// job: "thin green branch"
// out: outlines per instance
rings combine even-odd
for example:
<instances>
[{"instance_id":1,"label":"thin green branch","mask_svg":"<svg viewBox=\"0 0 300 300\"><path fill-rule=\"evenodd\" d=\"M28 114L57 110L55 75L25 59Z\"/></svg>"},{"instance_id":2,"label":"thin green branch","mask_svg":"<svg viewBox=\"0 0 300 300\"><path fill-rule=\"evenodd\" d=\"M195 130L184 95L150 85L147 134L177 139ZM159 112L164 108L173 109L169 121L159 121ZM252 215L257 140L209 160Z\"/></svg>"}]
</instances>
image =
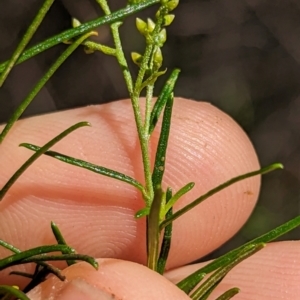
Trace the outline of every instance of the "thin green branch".
<instances>
[{"instance_id":1,"label":"thin green branch","mask_svg":"<svg viewBox=\"0 0 300 300\"><path fill-rule=\"evenodd\" d=\"M93 51L98 51L103 53L107 55L116 56L116 52L115 49L111 48L112 47L107 46L91 41L86 41L82 43L82 44L87 47L85 50L85 52L89 54L90 53L95 52Z\"/></svg>"},{"instance_id":2,"label":"thin green branch","mask_svg":"<svg viewBox=\"0 0 300 300\"><path fill-rule=\"evenodd\" d=\"M55 62L50 68L47 72L39 81L34 88L29 94L22 102L15 112L13 114L4 128L0 135L0 145L7 134L12 127L35 97L40 91L51 77L62 64L74 51L84 40L90 36L96 33L91 32L84 35L79 38L65 50L59 58Z\"/></svg>"},{"instance_id":3,"label":"thin green branch","mask_svg":"<svg viewBox=\"0 0 300 300\"><path fill-rule=\"evenodd\" d=\"M171 218L167 219L161 223L160 228L162 229L171 222L178 218L208 198L226 188L235 183L251 177L268 173L277 169L282 169L283 165L279 163L276 163L258 170L241 175L233 178L220 185L201 196L175 213L173 215Z\"/></svg>"},{"instance_id":4,"label":"thin green branch","mask_svg":"<svg viewBox=\"0 0 300 300\"><path fill-rule=\"evenodd\" d=\"M22 53L34 34L41 23L54 1L55 0L46 0L43 5L38 12L32 23L27 30L18 46L17 47L11 58L6 65L4 70L0 76L0 87L2 86L9 73Z\"/></svg>"},{"instance_id":5,"label":"thin green branch","mask_svg":"<svg viewBox=\"0 0 300 300\"><path fill-rule=\"evenodd\" d=\"M91 125L87 122L80 122L70 127L51 140L42 147L29 158L14 174L8 181L1 190L0 193L0 201L1 201L6 193L10 188L16 181L25 171L30 165L42 155L50 148L66 136L75 130L81 127L85 126L89 126Z\"/></svg>"},{"instance_id":6,"label":"thin green branch","mask_svg":"<svg viewBox=\"0 0 300 300\"><path fill-rule=\"evenodd\" d=\"M160 2L160 0L148 0L138 4L130 5L126 6L126 7L115 12L110 15L98 18L94 20L85 23L75 28L70 29L63 32L55 36L50 38L45 41L34 46L22 53L22 54L17 61L17 64L21 63L42 52L56 45L80 35L85 34L100 26L118 21L123 19L131 15L144 9L154 5ZM8 60L0 65L0 73L2 73L7 65Z\"/></svg>"}]
</instances>

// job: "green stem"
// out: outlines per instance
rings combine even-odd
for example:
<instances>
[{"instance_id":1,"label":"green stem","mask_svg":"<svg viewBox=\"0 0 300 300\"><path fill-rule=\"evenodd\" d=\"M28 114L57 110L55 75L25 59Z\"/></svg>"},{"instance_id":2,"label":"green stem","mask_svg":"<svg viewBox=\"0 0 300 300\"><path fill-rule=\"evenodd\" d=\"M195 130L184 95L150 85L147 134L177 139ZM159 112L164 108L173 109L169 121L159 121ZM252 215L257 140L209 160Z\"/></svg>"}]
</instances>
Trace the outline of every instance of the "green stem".
<instances>
[{"instance_id":1,"label":"green stem","mask_svg":"<svg viewBox=\"0 0 300 300\"><path fill-rule=\"evenodd\" d=\"M41 23L54 1L55 0L46 0L31 24L26 32L23 37L23 38L16 49L8 63L7 63L3 72L0 77L0 87L2 86L5 80L13 67L32 37Z\"/></svg>"},{"instance_id":2,"label":"green stem","mask_svg":"<svg viewBox=\"0 0 300 300\"><path fill-rule=\"evenodd\" d=\"M147 216L147 264L148 268L154 271L157 271L157 264L159 256L159 230L160 212L162 203L163 191L159 185L156 189L152 204L150 209L149 216Z\"/></svg>"},{"instance_id":3,"label":"green stem","mask_svg":"<svg viewBox=\"0 0 300 300\"><path fill-rule=\"evenodd\" d=\"M151 85L147 85L146 100L145 118L144 125L144 131L146 135L148 133L149 138L150 136L149 132L151 115L152 107L152 102L154 89L154 85L152 83Z\"/></svg>"},{"instance_id":4,"label":"green stem","mask_svg":"<svg viewBox=\"0 0 300 300\"><path fill-rule=\"evenodd\" d=\"M0 135L0 145L11 128L23 113L28 106L38 93L43 87L55 72L61 65L73 52L84 40L94 33L93 33L88 33L77 39L74 43L69 46L50 68L47 73L43 76L30 93L23 101L21 104L13 114L4 128Z\"/></svg>"},{"instance_id":5,"label":"green stem","mask_svg":"<svg viewBox=\"0 0 300 300\"><path fill-rule=\"evenodd\" d=\"M21 63L42 52L64 41L69 40L75 37L86 33L91 31L96 28L105 24L109 24L118 21L127 17L133 14L160 2L160 0L148 0L138 4L130 5L107 16L101 17L91 21L85 23L75 28L70 29L63 32L55 36L50 38L45 41L34 46L22 53L22 54L17 61L17 64ZM2 73L7 65L8 61L0 64L0 73Z\"/></svg>"},{"instance_id":6,"label":"green stem","mask_svg":"<svg viewBox=\"0 0 300 300\"><path fill-rule=\"evenodd\" d=\"M143 128L143 124L139 102L140 88L142 81L137 85L133 86L133 81L129 69L127 61L125 57L123 49L119 32L119 28L122 23L120 22L116 22L111 25L111 29L116 51L116 57L118 62L121 67L125 81L131 100L139 139L141 148L142 158L144 168L145 186L146 193L144 197L148 207L150 205L153 199L154 195L151 176L151 169L149 151L148 142L149 144L149 138L148 131L146 132ZM104 12L107 16L112 15L108 5L106 0L96 0L101 7ZM146 65L150 57L151 51L152 51L150 46L149 58L144 64L144 68L146 71ZM140 75L141 79L143 80L144 75ZM149 109L149 114L151 113Z\"/></svg>"}]
</instances>

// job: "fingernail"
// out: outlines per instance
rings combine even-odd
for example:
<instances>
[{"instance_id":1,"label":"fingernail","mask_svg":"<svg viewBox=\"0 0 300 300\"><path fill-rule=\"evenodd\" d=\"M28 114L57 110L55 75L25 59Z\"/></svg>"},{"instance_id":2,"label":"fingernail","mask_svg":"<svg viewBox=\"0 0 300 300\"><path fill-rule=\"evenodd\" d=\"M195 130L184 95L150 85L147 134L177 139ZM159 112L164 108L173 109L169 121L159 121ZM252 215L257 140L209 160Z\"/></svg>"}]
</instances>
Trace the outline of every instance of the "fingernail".
<instances>
[{"instance_id":1,"label":"fingernail","mask_svg":"<svg viewBox=\"0 0 300 300\"><path fill-rule=\"evenodd\" d=\"M71 281L63 288L59 295L56 299L59 300L80 300L84 299L87 300L112 300L116 299L114 295L110 294L91 285L87 282L83 280L78 278Z\"/></svg>"}]
</instances>

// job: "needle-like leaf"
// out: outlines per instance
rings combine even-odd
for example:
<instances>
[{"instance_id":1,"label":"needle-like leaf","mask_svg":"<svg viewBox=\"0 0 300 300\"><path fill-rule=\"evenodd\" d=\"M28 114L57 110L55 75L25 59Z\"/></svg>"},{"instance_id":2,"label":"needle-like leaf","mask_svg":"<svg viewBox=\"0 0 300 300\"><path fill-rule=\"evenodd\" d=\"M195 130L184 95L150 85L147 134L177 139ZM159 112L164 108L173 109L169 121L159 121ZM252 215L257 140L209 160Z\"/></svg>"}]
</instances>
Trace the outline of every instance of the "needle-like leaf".
<instances>
[{"instance_id":1,"label":"needle-like leaf","mask_svg":"<svg viewBox=\"0 0 300 300\"><path fill-rule=\"evenodd\" d=\"M166 263L168 258L169 252L171 246L172 230L172 223L165 227L163 237L161 248L157 264L157 271L159 274L163 274L165 270ZM169 187L166 192L166 204L168 204L168 203L172 197L172 191ZM171 217L172 215L172 207L166 212L166 217Z\"/></svg>"},{"instance_id":2,"label":"needle-like leaf","mask_svg":"<svg viewBox=\"0 0 300 300\"><path fill-rule=\"evenodd\" d=\"M242 250L240 252L236 259L232 261L228 264L224 266L219 269L213 274L198 288L192 293L191 298L191 299L196 300L201 299L205 294L209 292L210 294L212 291L212 287L216 287L219 282L225 277L230 270L242 261L249 257L263 248L264 248L265 244L263 243L259 243L261 244L251 244L246 247Z\"/></svg>"},{"instance_id":3,"label":"needle-like leaf","mask_svg":"<svg viewBox=\"0 0 300 300\"><path fill-rule=\"evenodd\" d=\"M6 285L0 285L0 297L3 293L8 296L9 295L13 296L20 300L30 300L24 293L15 287ZM5 299L11 299L10 297L8 298L2 298ZM5 295L4 297L6 297Z\"/></svg>"},{"instance_id":4,"label":"needle-like leaf","mask_svg":"<svg viewBox=\"0 0 300 300\"><path fill-rule=\"evenodd\" d=\"M54 46L78 36L85 34L95 29L100 26L113 23L119 20L121 20L131 15L144 9L160 2L162 0L148 0L134 5L129 5L124 8L112 13L112 14L98 18L82 24L78 27L67 30L57 35L50 38L43 42L38 44L23 52L19 59L17 60L17 64L21 63L42 52ZM0 73L3 72L8 62L7 60L0 65Z\"/></svg>"},{"instance_id":5,"label":"needle-like leaf","mask_svg":"<svg viewBox=\"0 0 300 300\"><path fill-rule=\"evenodd\" d=\"M60 252L69 250L70 251L73 249L65 245L44 245L46 246L42 246L23 251L9 256L0 260L0 270L2 270L10 266L14 265L19 264L19 262L32 257L36 255L40 255L40 254L58 251Z\"/></svg>"},{"instance_id":6,"label":"needle-like leaf","mask_svg":"<svg viewBox=\"0 0 300 300\"><path fill-rule=\"evenodd\" d=\"M254 244L266 243L270 242L292 230L300 226L300 216L298 216L261 236L235 249L216 259L210 263L196 271L178 283L177 286L182 290L188 294L197 284L197 278L201 276L201 274L208 274L212 272L226 264L230 261L234 260L238 256L239 252L249 245Z\"/></svg>"},{"instance_id":7,"label":"needle-like leaf","mask_svg":"<svg viewBox=\"0 0 300 300\"><path fill-rule=\"evenodd\" d=\"M149 214L147 218L147 254L148 252L147 259L147 265L149 269L156 271L157 269L157 264L159 252L159 226L161 206L162 204L163 192L160 186L157 186L155 190L154 198L151 206Z\"/></svg>"},{"instance_id":8,"label":"needle-like leaf","mask_svg":"<svg viewBox=\"0 0 300 300\"><path fill-rule=\"evenodd\" d=\"M66 163L79 167L86 169L93 172L125 182L137 188L141 191L143 192L144 190L143 185L131 177L119 172L100 166L91 163L75 158L69 156L53 151L46 151L46 152L42 154L52 157ZM21 146L34 151L39 151L41 148L38 146L26 143L23 143L19 146Z\"/></svg>"},{"instance_id":9,"label":"needle-like leaf","mask_svg":"<svg viewBox=\"0 0 300 300\"><path fill-rule=\"evenodd\" d=\"M87 122L80 122L70 127L51 140L42 147L27 160L14 174L8 181L1 190L0 193L0 201L1 201L6 193L9 189L14 183L24 172L30 165L49 149L66 136L75 130L81 127L85 126L89 126L91 125Z\"/></svg>"},{"instance_id":10,"label":"needle-like leaf","mask_svg":"<svg viewBox=\"0 0 300 300\"><path fill-rule=\"evenodd\" d=\"M54 235L56 239L58 244L65 245L67 246L67 244L58 227L55 223L51 221L51 228ZM66 262L68 266L69 266L76 263L74 260L67 260ZM62 254L70 254L73 252L71 251L62 251Z\"/></svg>"},{"instance_id":11,"label":"needle-like leaf","mask_svg":"<svg viewBox=\"0 0 300 300\"><path fill-rule=\"evenodd\" d=\"M207 192L207 193L201 196L172 215L172 217L167 219L161 223L160 228L162 229L171 222L178 218L199 204L208 198L226 188L235 183L251 177L268 173L277 169L282 169L283 165L279 163L275 163L275 164L270 165L259 170L258 170L241 175L233 178Z\"/></svg>"},{"instance_id":12,"label":"needle-like leaf","mask_svg":"<svg viewBox=\"0 0 300 300\"><path fill-rule=\"evenodd\" d=\"M14 52L11 58L5 66L5 68L0 76L0 87L2 86L9 73L22 53L34 34L44 18L54 1L55 0L46 0L42 6L39 10L32 23L29 27L27 31L24 35L21 41Z\"/></svg>"},{"instance_id":13,"label":"needle-like leaf","mask_svg":"<svg viewBox=\"0 0 300 300\"><path fill-rule=\"evenodd\" d=\"M152 174L152 181L153 187L160 186L161 186L162 182L163 174L164 174L166 158L166 154L168 143L168 141L170 130L172 112L173 102L173 95L171 95L167 100L165 107L162 123L161 131L157 147L155 160L153 173Z\"/></svg>"},{"instance_id":14,"label":"needle-like leaf","mask_svg":"<svg viewBox=\"0 0 300 300\"><path fill-rule=\"evenodd\" d=\"M92 32L93 33L88 33L84 35L79 38L65 50L50 68L45 75L41 78L33 89L29 94L22 102L10 118L0 135L0 145L11 128L23 113L28 106L39 92L42 88L56 71L62 64L74 51L82 42L90 36L96 34Z\"/></svg>"},{"instance_id":15,"label":"needle-like leaf","mask_svg":"<svg viewBox=\"0 0 300 300\"><path fill-rule=\"evenodd\" d=\"M166 104L167 100L171 97L177 80L179 75L180 71L179 69L174 69L171 74L164 86L158 98L153 107L150 118L149 134L151 134L153 131L159 119L160 115Z\"/></svg>"},{"instance_id":16,"label":"needle-like leaf","mask_svg":"<svg viewBox=\"0 0 300 300\"><path fill-rule=\"evenodd\" d=\"M229 289L229 290L225 292L217 298L215 299L218 300L227 300L231 299L240 292L240 289L235 287L236 288Z\"/></svg>"},{"instance_id":17,"label":"needle-like leaf","mask_svg":"<svg viewBox=\"0 0 300 300\"><path fill-rule=\"evenodd\" d=\"M64 276L61 273L59 269L44 262L37 263L47 270L47 276L49 273L53 273L56 276L61 280L64 280ZM0 246L1 246L13 252L14 253L19 253L23 252L21 250L6 242L2 240L0 240ZM28 276L31 274L27 274ZM26 289L25 287L24 292ZM37 267L39 267L38 265Z\"/></svg>"},{"instance_id":18,"label":"needle-like leaf","mask_svg":"<svg viewBox=\"0 0 300 300\"><path fill-rule=\"evenodd\" d=\"M192 189L195 185L195 183L194 182L190 182L183 187L177 192L175 194L166 204L165 209L166 212L170 210L170 208L174 206L174 205L181 197ZM169 218L168 216L167 219Z\"/></svg>"}]
</instances>

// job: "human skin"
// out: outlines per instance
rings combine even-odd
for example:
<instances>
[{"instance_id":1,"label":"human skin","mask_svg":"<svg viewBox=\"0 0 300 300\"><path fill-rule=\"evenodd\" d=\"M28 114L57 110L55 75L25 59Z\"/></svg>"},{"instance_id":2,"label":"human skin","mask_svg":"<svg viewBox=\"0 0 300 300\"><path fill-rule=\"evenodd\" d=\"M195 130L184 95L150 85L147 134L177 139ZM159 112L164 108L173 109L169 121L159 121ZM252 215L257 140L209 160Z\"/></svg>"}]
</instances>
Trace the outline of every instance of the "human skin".
<instances>
[{"instance_id":1,"label":"human skin","mask_svg":"<svg viewBox=\"0 0 300 300\"><path fill-rule=\"evenodd\" d=\"M145 237L145 219L136 220L132 215L144 205L140 194L133 186L65 164L48 157L42 157L25 172L8 192L0 204L0 226L1 238L21 249L25 249L55 242L50 230L50 220L57 223L68 243L78 251L99 258L99 271L95 270L85 263L79 263L64 270L67 280L61 283L55 278L51 278L29 293L30 299L189 299L186 295L173 284L194 271L199 265L184 266L214 250L236 233L248 218L257 201L260 184L260 177L251 178L236 184L215 195L174 222L173 240L165 278L142 266L146 262ZM29 150L17 147L22 141L42 145L68 127L80 121L90 121L92 127L78 129L56 145L53 150L98 164L122 172L143 182L142 163L132 110L128 99L99 106L91 106L22 120L15 125L0 147L0 182L2 186L25 160L32 154ZM233 177L259 168L257 156L247 136L231 118L210 104L182 99L175 100L164 182L164 188L171 186L175 192L188 182L194 181L196 185L178 204L175 209L182 207L210 189ZM300 292L300 245L298 240L271 244L236 267L222 282L210 299L214 299L222 292L232 287L238 286L242 292L234 299L297 299ZM9 271L3 271L0 275L0 284L25 285L24 279L14 276L6 276ZM154 157L159 131L155 130L150 146ZM33 266L25 265L21 271L33 271ZM6 250L0 248L0 257L8 255Z\"/></svg>"}]
</instances>

